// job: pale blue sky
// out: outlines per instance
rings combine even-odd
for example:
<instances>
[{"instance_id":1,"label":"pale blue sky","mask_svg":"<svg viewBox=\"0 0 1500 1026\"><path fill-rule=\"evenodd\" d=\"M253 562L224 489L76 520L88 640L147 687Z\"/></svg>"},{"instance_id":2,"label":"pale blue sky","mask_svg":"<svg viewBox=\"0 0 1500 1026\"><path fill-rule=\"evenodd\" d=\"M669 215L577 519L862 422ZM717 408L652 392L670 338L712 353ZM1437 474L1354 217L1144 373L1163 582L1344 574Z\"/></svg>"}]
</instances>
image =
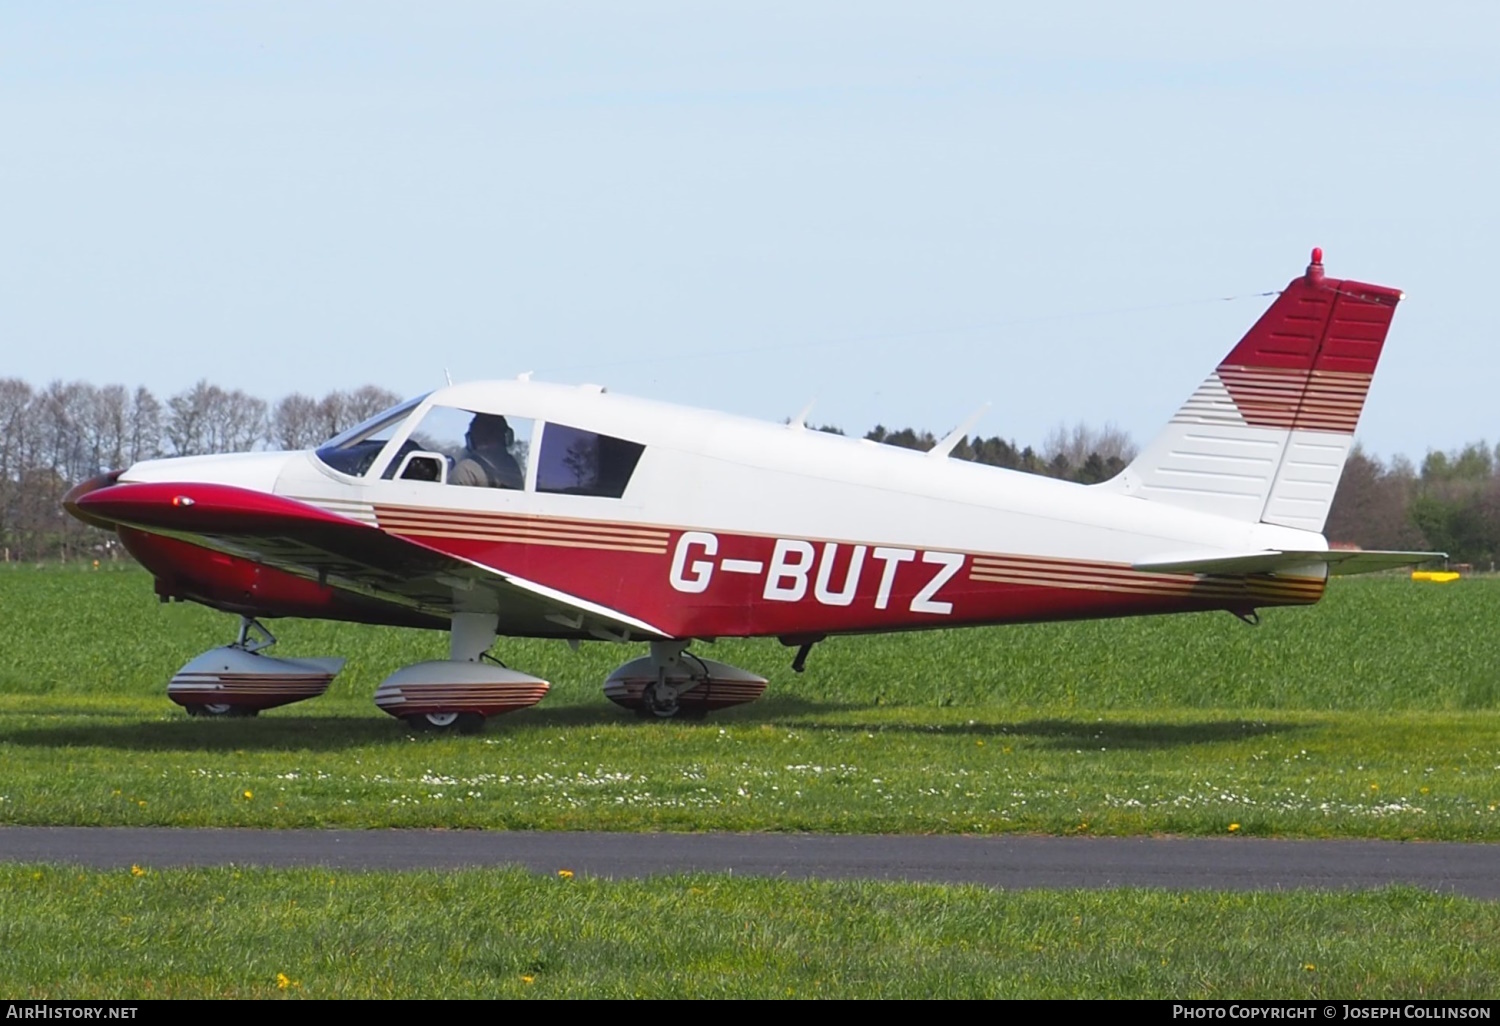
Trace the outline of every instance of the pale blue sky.
<instances>
[{"instance_id":1,"label":"pale blue sky","mask_svg":"<svg viewBox=\"0 0 1500 1026\"><path fill-rule=\"evenodd\" d=\"M204 378L270 398L375 383L409 395L454 380L536 374L779 420L817 399L812 419L860 432L879 422L945 431L986 400L995 404L978 429L1036 443L1061 420L1114 421L1145 442L1258 315L1266 299L1213 300L1279 289L1323 245L1329 272L1406 289L1359 435L1384 455L1500 438L1490 387L1500 373L1500 305L1492 299L1500 151L1500 7L1487 3L910 3L359 3L0 4L0 376L145 384L163 396Z\"/></svg>"}]
</instances>

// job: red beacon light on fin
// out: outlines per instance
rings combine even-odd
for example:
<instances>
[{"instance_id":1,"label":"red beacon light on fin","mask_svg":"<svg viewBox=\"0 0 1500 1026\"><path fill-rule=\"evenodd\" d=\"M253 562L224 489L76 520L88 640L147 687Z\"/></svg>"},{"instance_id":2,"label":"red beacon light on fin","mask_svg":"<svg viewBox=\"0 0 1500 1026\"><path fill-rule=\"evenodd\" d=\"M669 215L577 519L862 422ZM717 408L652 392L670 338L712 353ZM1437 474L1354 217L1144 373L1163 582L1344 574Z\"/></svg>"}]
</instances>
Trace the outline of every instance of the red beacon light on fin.
<instances>
[{"instance_id":1,"label":"red beacon light on fin","mask_svg":"<svg viewBox=\"0 0 1500 1026\"><path fill-rule=\"evenodd\" d=\"M1314 247L1311 252L1310 262L1306 274L1309 281L1319 281L1324 277L1323 258L1323 252L1321 247Z\"/></svg>"}]
</instances>

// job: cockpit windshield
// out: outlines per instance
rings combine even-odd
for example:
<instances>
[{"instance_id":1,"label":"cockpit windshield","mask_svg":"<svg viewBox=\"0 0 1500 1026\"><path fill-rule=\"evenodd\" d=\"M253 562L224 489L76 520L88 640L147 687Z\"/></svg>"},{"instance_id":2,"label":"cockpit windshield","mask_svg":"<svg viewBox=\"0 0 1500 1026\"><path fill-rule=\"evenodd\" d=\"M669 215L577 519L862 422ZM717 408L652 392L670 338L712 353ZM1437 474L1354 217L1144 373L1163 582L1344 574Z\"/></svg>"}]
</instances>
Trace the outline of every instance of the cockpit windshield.
<instances>
[{"instance_id":1,"label":"cockpit windshield","mask_svg":"<svg viewBox=\"0 0 1500 1026\"><path fill-rule=\"evenodd\" d=\"M413 409L427 397L427 393L409 400L380 413L332 438L317 449L316 454L321 461L336 470L354 476L361 476L368 471L376 458Z\"/></svg>"}]
</instances>

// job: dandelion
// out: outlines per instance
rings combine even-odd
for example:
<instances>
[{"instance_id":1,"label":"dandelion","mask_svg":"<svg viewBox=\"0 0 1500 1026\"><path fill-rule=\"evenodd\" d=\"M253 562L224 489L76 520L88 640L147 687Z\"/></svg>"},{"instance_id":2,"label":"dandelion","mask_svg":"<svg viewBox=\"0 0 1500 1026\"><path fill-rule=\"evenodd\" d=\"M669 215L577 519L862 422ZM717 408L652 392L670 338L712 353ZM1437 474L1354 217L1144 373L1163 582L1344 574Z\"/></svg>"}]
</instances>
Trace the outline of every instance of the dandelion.
<instances>
[{"instance_id":1,"label":"dandelion","mask_svg":"<svg viewBox=\"0 0 1500 1026\"><path fill-rule=\"evenodd\" d=\"M1316 971L1316 965L1312 963L1306 963L1303 967L1304 970L1310 972Z\"/></svg>"},{"instance_id":2,"label":"dandelion","mask_svg":"<svg viewBox=\"0 0 1500 1026\"><path fill-rule=\"evenodd\" d=\"M139 807L144 807L148 804L146 800L139 800L137 803Z\"/></svg>"},{"instance_id":3,"label":"dandelion","mask_svg":"<svg viewBox=\"0 0 1500 1026\"><path fill-rule=\"evenodd\" d=\"M522 975L521 978L522 982L529 985L534 983L536 977L532 975Z\"/></svg>"},{"instance_id":4,"label":"dandelion","mask_svg":"<svg viewBox=\"0 0 1500 1026\"><path fill-rule=\"evenodd\" d=\"M146 875L146 871L138 865L132 864L130 871L132 876L138 878Z\"/></svg>"},{"instance_id":5,"label":"dandelion","mask_svg":"<svg viewBox=\"0 0 1500 1026\"><path fill-rule=\"evenodd\" d=\"M245 790L242 795L245 800L253 800L253 792L249 790Z\"/></svg>"},{"instance_id":6,"label":"dandelion","mask_svg":"<svg viewBox=\"0 0 1500 1026\"><path fill-rule=\"evenodd\" d=\"M291 986L291 980L283 973L278 973L276 977L276 984L278 989L285 991Z\"/></svg>"},{"instance_id":7,"label":"dandelion","mask_svg":"<svg viewBox=\"0 0 1500 1026\"><path fill-rule=\"evenodd\" d=\"M1231 823L1228 827L1228 831L1232 833L1240 830L1241 826L1239 823Z\"/></svg>"},{"instance_id":8,"label":"dandelion","mask_svg":"<svg viewBox=\"0 0 1500 1026\"><path fill-rule=\"evenodd\" d=\"M574 872L568 869L561 869L557 871L559 877L564 880L571 880L574 876Z\"/></svg>"}]
</instances>

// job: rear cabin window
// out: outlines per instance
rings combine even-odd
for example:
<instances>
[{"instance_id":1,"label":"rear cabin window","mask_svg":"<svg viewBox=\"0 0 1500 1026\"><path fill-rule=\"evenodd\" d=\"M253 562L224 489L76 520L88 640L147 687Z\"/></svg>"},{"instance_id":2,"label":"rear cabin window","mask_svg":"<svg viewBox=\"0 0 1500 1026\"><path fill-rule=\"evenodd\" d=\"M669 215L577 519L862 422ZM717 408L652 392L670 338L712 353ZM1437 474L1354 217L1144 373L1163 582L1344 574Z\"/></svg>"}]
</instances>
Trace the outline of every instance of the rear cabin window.
<instances>
[{"instance_id":1,"label":"rear cabin window","mask_svg":"<svg viewBox=\"0 0 1500 1026\"><path fill-rule=\"evenodd\" d=\"M536 481L537 491L542 492L615 498L621 498L644 450L644 445L614 437L555 423L547 423L543 429Z\"/></svg>"}]
</instances>

